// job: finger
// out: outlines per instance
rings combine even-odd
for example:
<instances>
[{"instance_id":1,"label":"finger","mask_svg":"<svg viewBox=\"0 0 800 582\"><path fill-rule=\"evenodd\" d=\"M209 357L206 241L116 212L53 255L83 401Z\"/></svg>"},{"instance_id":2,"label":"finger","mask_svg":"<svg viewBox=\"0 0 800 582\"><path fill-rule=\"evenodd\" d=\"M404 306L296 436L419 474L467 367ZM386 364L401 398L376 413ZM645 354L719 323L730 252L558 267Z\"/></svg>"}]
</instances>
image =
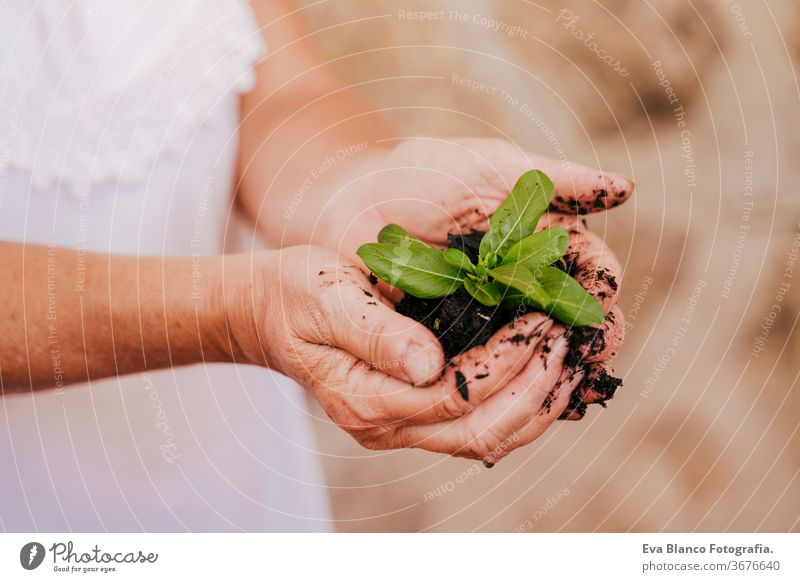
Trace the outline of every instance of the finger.
<instances>
[{"instance_id":1,"label":"finger","mask_svg":"<svg viewBox=\"0 0 800 582\"><path fill-rule=\"evenodd\" d=\"M608 314L600 327L582 327L569 329L568 336L570 343L570 351L565 361L568 366L575 368L589 363L605 361L614 358L624 339L624 317L618 307L614 306Z\"/></svg>"},{"instance_id":2,"label":"finger","mask_svg":"<svg viewBox=\"0 0 800 582\"><path fill-rule=\"evenodd\" d=\"M601 327L590 327L574 328L570 330L570 339L571 349L566 361L567 365L573 368L587 363L598 362L614 357L624 338L624 315L615 305L619 291L621 275L621 266L614 255L601 239L585 228L581 222L573 217L549 213L543 220L543 227L552 226L561 226L567 229L570 235L570 244L565 255L569 271L577 281L600 301L607 315ZM577 409L573 417L583 417Z\"/></svg>"},{"instance_id":3,"label":"finger","mask_svg":"<svg viewBox=\"0 0 800 582\"><path fill-rule=\"evenodd\" d=\"M365 284L339 284L325 289L319 296L323 317L322 327L326 333L317 333L323 343L328 343L353 355L386 374L413 384L422 383L438 376L444 364L444 354L437 338L424 326L401 315L385 304L375 290Z\"/></svg>"},{"instance_id":4,"label":"finger","mask_svg":"<svg viewBox=\"0 0 800 582\"><path fill-rule=\"evenodd\" d=\"M580 410L573 409L568 407L562 414L559 418L559 420L577 421L582 419L585 415L586 409L585 404L583 408L584 409Z\"/></svg>"},{"instance_id":5,"label":"finger","mask_svg":"<svg viewBox=\"0 0 800 582\"><path fill-rule=\"evenodd\" d=\"M376 285L377 290L385 297L393 303L397 303L403 298L404 294L401 290L381 280L379 280Z\"/></svg>"},{"instance_id":6,"label":"finger","mask_svg":"<svg viewBox=\"0 0 800 582\"><path fill-rule=\"evenodd\" d=\"M533 168L541 170L550 177L555 186L555 192L551 207L557 211L573 214L583 214L600 211L620 205L631 196L635 185L630 178L616 173L606 172L572 161L555 159L519 149L514 144L501 140L483 140L480 144L475 140L466 139L461 142L468 148L472 146L483 151L488 159L499 171L510 189L522 173Z\"/></svg>"},{"instance_id":7,"label":"finger","mask_svg":"<svg viewBox=\"0 0 800 582\"><path fill-rule=\"evenodd\" d=\"M528 154L532 168L540 169L551 178L555 186L555 193L550 205L551 209L561 213L582 215L610 209L621 205L633 194L634 182L624 175L602 171L576 162L559 160L535 154Z\"/></svg>"},{"instance_id":8,"label":"finger","mask_svg":"<svg viewBox=\"0 0 800 582\"><path fill-rule=\"evenodd\" d=\"M391 285L380 279L373 273L369 271L368 282L372 288L376 290L378 295L383 298L384 302L391 307L403 298L404 294L401 290ZM363 269L367 266L360 266L359 269ZM358 258L359 262L362 259Z\"/></svg>"},{"instance_id":9,"label":"finger","mask_svg":"<svg viewBox=\"0 0 800 582\"><path fill-rule=\"evenodd\" d=\"M563 328L554 333L559 326L554 326L521 373L470 413L455 420L429 425L410 425L399 427L393 436L396 446L421 448L426 450L492 462L491 459L498 458L516 447L514 429L536 415L559 377L567 347L563 334Z\"/></svg>"},{"instance_id":10,"label":"finger","mask_svg":"<svg viewBox=\"0 0 800 582\"><path fill-rule=\"evenodd\" d=\"M347 418L335 418L337 424L350 431L380 429L384 432L393 427L409 424L439 423L460 417L474 410L478 402L477 393L468 401L464 399L452 374L428 387L417 387L387 375L348 353L335 348L306 344L297 351L305 362L313 362L308 373L315 395L322 400L329 401L333 398L340 403L332 408L348 413L339 412ZM526 363L530 361L531 354L520 358ZM515 348L517 352L528 347L523 344ZM535 333L535 326L529 326L529 333ZM518 327L515 333L520 333L525 327Z\"/></svg>"},{"instance_id":11,"label":"finger","mask_svg":"<svg viewBox=\"0 0 800 582\"><path fill-rule=\"evenodd\" d=\"M453 358L439 382L456 387L462 398L476 406L510 381L525 367L543 338L553 325L553 321L543 313L532 313L516 319L499 330L483 345L477 346Z\"/></svg>"},{"instance_id":12,"label":"finger","mask_svg":"<svg viewBox=\"0 0 800 582\"><path fill-rule=\"evenodd\" d=\"M608 362L601 362L590 365L587 371L584 380L576 392L576 397L587 404L592 404L597 403L602 405L613 397L616 391L622 383L622 380L614 376L613 366Z\"/></svg>"},{"instance_id":13,"label":"finger","mask_svg":"<svg viewBox=\"0 0 800 582\"><path fill-rule=\"evenodd\" d=\"M576 411L571 404L577 404L579 399L576 399L575 394L580 387L580 383L586 375L586 366L572 366L568 363L569 355L564 361L564 367L561 371L561 375L556 384L561 385L570 385L574 383L577 386L570 391L570 397L565 408L561 412L558 417L558 420L580 420L583 416L583 412ZM586 405L584 402L583 407L585 412ZM581 378L576 382L575 378Z\"/></svg>"},{"instance_id":14,"label":"finger","mask_svg":"<svg viewBox=\"0 0 800 582\"><path fill-rule=\"evenodd\" d=\"M615 256L602 240L594 233L587 229L583 229L575 235L570 237L570 245L567 251L566 260L575 264L574 278L603 304L606 314L616 302L619 290L619 285L622 269Z\"/></svg>"},{"instance_id":15,"label":"finger","mask_svg":"<svg viewBox=\"0 0 800 582\"><path fill-rule=\"evenodd\" d=\"M607 314L616 302L619 291L622 269L614 254L602 239L585 227L579 219L558 214L547 214L541 220L539 228L558 226L565 228L569 234L569 246L564 256L569 274L601 302Z\"/></svg>"},{"instance_id":16,"label":"finger","mask_svg":"<svg viewBox=\"0 0 800 582\"><path fill-rule=\"evenodd\" d=\"M579 420L585 415L588 405L595 403L600 404L605 407L605 402L613 397L616 391L622 384L622 380L614 376L613 368L609 362L601 362L589 365L583 381L573 393L567 408L561 415L561 419L574 420Z\"/></svg>"},{"instance_id":17,"label":"finger","mask_svg":"<svg viewBox=\"0 0 800 582\"><path fill-rule=\"evenodd\" d=\"M402 167L395 170L397 179L408 185L407 192L423 191L432 175L440 174L450 179L442 182L442 194L429 188L423 201L427 224L437 224L441 226L422 233L413 230L420 208L420 203L408 204L411 199L391 201L385 208L388 213L418 236L429 236L431 242L446 243L445 232L487 230L488 218L507 196L520 176L530 169L540 169L551 178L555 186L554 198L550 206L555 210L571 214L595 212L622 204L631 194L634 187L633 181L622 175L601 171L573 162L559 160L527 152L511 142L499 139L471 138L444 140L433 138L419 138L401 143L395 152L404 162ZM448 189L456 188L460 196L451 196ZM438 238L432 233L442 233Z\"/></svg>"},{"instance_id":18,"label":"finger","mask_svg":"<svg viewBox=\"0 0 800 582\"><path fill-rule=\"evenodd\" d=\"M570 401L571 395L584 378L584 371L564 374L566 369L561 371L565 382L558 382L552 392L548 396L538 414L515 432L518 438L517 446L523 446L540 437L565 411ZM500 459L496 459L493 463Z\"/></svg>"},{"instance_id":19,"label":"finger","mask_svg":"<svg viewBox=\"0 0 800 582\"><path fill-rule=\"evenodd\" d=\"M529 314L512 322L499 331L483 346L478 346L455 358L436 382L426 387L410 386L398 380L387 381L380 379L375 371L366 376L352 376L347 383L374 385L369 394L379 399L372 402L383 416L374 418L375 422L412 423L417 424L436 423L457 418L469 413L484 400L515 377L530 360L540 342L553 324L552 320L542 314ZM350 374L359 374L360 370L353 370Z\"/></svg>"},{"instance_id":20,"label":"finger","mask_svg":"<svg viewBox=\"0 0 800 582\"><path fill-rule=\"evenodd\" d=\"M602 330L605 345L594 355L587 358L587 362L597 362L610 360L616 357L619 349L623 344L625 336L625 319L622 310L616 305L607 313Z\"/></svg>"},{"instance_id":21,"label":"finger","mask_svg":"<svg viewBox=\"0 0 800 582\"><path fill-rule=\"evenodd\" d=\"M631 179L621 174L606 172L572 161L556 159L534 153L517 151L511 143L505 147L495 147L495 159L504 155L503 161L497 165L505 170L506 177L512 186L522 173L532 168L539 169L549 176L556 188L550 209L568 214L579 215L601 211L616 207L625 202L633 194L634 184Z\"/></svg>"},{"instance_id":22,"label":"finger","mask_svg":"<svg viewBox=\"0 0 800 582\"><path fill-rule=\"evenodd\" d=\"M333 349L338 353L338 364L331 373L322 378L315 378L314 391L317 396L320 390L326 392L323 396L329 400L333 394L341 404L333 409L347 412L350 421L344 421L340 418L333 419L346 430L358 429L363 430L378 429L383 432L408 423L434 423L446 418L455 418L470 411L474 407L461 397L454 385L448 386L441 382L426 388L416 387L402 380L386 375L348 353Z\"/></svg>"}]
</instances>

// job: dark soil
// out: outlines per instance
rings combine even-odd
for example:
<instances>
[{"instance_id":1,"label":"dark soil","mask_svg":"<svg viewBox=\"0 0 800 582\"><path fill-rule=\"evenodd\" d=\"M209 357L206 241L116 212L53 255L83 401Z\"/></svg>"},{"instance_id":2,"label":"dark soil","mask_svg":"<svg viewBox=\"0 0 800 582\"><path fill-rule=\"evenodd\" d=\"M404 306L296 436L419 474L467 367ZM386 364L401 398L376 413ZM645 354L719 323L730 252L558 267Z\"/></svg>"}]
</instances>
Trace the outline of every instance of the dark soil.
<instances>
[{"instance_id":1,"label":"dark soil","mask_svg":"<svg viewBox=\"0 0 800 582\"><path fill-rule=\"evenodd\" d=\"M603 399L597 402L597 403L606 408L605 402L613 397L616 391L623 383L622 379L609 375L605 370L601 369L597 376L592 383L592 389L602 395Z\"/></svg>"},{"instance_id":2,"label":"dark soil","mask_svg":"<svg viewBox=\"0 0 800 582\"><path fill-rule=\"evenodd\" d=\"M440 299L425 300L406 295L395 307L398 312L423 324L437 336L442 344L445 356L449 359L475 346L485 344L488 339L505 324L511 321L512 312L501 307L487 307L478 302L463 287L451 295Z\"/></svg>"},{"instance_id":3,"label":"dark soil","mask_svg":"<svg viewBox=\"0 0 800 582\"><path fill-rule=\"evenodd\" d=\"M468 389L468 385L465 377L462 372L456 370L455 375L457 389L464 400L468 402L469 396Z\"/></svg>"},{"instance_id":4,"label":"dark soil","mask_svg":"<svg viewBox=\"0 0 800 582\"><path fill-rule=\"evenodd\" d=\"M582 364L586 356L599 353L605 349L606 345L603 329L592 327L578 327L569 329L569 334L570 350L565 359L566 365L576 368Z\"/></svg>"},{"instance_id":5,"label":"dark soil","mask_svg":"<svg viewBox=\"0 0 800 582\"><path fill-rule=\"evenodd\" d=\"M573 392L567 407L560 418L565 420L572 412L576 412L582 418L585 414L589 403L600 404L604 409L606 406L606 402L612 398L617 390L623 383L622 379L609 375L604 369L600 369L597 373L586 378L578 389Z\"/></svg>"},{"instance_id":6,"label":"dark soil","mask_svg":"<svg viewBox=\"0 0 800 582\"><path fill-rule=\"evenodd\" d=\"M518 308L511 309L501 306L487 307L477 301L462 287L456 292L444 298L425 300L407 295L394 306L398 312L423 324L435 334L440 341L448 360L478 345L485 344L491 336L515 317L523 315L527 310ZM569 329L570 350L564 363L576 370L587 367L583 360L590 354L597 354L606 347L602 329L587 327ZM590 392L604 396L596 402L604 406L605 401L611 398L622 381L601 370L598 374L589 374L580 387L574 391L565 416L572 410L578 411L582 417L587 405L583 400L583 395ZM480 241L484 233L478 230L466 235L448 235L448 246L462 251L476 263ZM468 399L467 381L461 372L456 372L457 387L463 398ZM560 262L554 265L570 273L575 271L574 261Z\"/></svg>"},{"instance_id":7,"label":"dark soil","mask_svg":"<svg viewBox=\"0 0 800 582\"><path fill-rule=\"evenodd\" d=\"M479 249L480 243L485 233L482 231L473 231L466 235L460 235L448 234L448 247L458 249L465 253L473 263L477 263L479 255Z\"/></svg>"}]
</instances>

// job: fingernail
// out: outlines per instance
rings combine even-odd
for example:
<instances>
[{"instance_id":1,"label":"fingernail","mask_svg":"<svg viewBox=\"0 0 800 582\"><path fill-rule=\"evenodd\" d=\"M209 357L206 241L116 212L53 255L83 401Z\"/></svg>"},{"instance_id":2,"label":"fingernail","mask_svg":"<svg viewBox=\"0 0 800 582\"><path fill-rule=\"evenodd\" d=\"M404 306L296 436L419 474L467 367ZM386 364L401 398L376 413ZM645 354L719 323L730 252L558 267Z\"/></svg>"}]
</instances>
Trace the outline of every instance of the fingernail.
<instances>
[{"instance_id":1,"label":"fingernail","mask_svg":"<svg viewBox=\"0 0 800 582\"><path fill-rule=\"evenodd\" d=\"M421 344L415 341L411 341L408 346L405 359L406 367L405 371L408 378L413 384L422 384L433 379L435 375L439 372L442 363L440 355L434 346L430 344L426 345Z\"/></svg>"},{"instance_id":2,"label":"fingernail","mask_svg":"<svg viewBox=\"0 0 800 582\"><path fill-rule=\"evenodd\" d=\"M618 188L622 191L629 194L635 189L635 184L633 180L629 177L624 174L609 174L614 180Z\"/></svg>"},{"instance_id":3,"label":"fingernail","mask_svg":"<svg viewBox=\"0 0 800 582\"><path fill-rule=\"evenodd\" d=\"M554 361L558 359L564 359L567 355L569 351L569 343L563 335L559 335L556 339L550 351L547 355L548 361Z\"/></svg>"}]
</instances>

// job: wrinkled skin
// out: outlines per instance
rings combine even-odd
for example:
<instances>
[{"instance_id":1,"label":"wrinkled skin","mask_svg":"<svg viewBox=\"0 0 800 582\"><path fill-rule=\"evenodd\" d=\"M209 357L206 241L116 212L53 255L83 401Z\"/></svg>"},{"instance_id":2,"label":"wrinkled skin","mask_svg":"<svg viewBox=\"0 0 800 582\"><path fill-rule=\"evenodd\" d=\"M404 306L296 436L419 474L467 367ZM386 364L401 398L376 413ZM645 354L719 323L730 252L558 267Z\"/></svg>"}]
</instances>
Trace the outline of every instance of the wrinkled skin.
<instances>
[{"instance_id":1,"label":"wrinkled skin","mask_svg":"<svg viewBox=\"0 0 800 582\"><path fill-rule=\"evenodd\" d=\"M458 356L447 367L437 339L426 328L394 311L390 303L382 298L362 270L327 249L299 245L281 250L227 258L225 268L225 301L230 340L244 361L266 365L291 377L310 390L332 420L370 450L412 447L493 462L540 435L566 408L577 377L569 385L556 386L567 349L563 328L541 313L525 315L504 327L485 344ZM464 399L457 389L456 370L469 378L469 399Z\"/></svg>"},{"instance_id":2,"label":"wrinkled skin","mask_svg":"<svg viewBox=\"0 0 800 582\"><path fill-rule=\"evenodd\" d=\"M615 355L624 337L624 318L615 307L623 272L615 256L600 238L586 228L581 216L620 206L633 194L634 183L622 175L606 173L572 162L566 163L527 152L504 140L477 138L453 139L417 138L401 142L391 153L376 174L343 195L335 230L340 250L347 252L365 241L375 240L378 231L388 223L395 222L430 244L446 245L448 233L487 229L489 217L506 196L520 175L531 168L541 169L553 179L556 189L549 213L542 218L537 230L553 226L562 226L570 232L570 243L566 256L578 265L574 277L601 302L608 316L604 326L605 348L600 352L586 357L582 363L589 364L607 361ZM348 196L358 197L360 211L356 216L348 211ZM398 299L397 292L387 291L393 298Z\"/></svg>"},{"instance_id":3,"label":"wrinkled skin","mask_svg":"<svg viewBox=\"0 0 800 582\"><path fill-rule=\"evenodd\" d=\"M532 168L542 169L557 186L550 210L538 227L563 226L571 233L567 258L576 262L575 278L601 302L608 316L604 325L604 347L600 352L586 355L579 369L561 371L564 357L559 350L547 351L553 342L562 342L566 331L561 325L552 325L540 345L516 351L520 360L513 367L493 369L507 384L499 396L458 419L440 423L438 429L404 428L395 444L419 447L494 461L537 436L564 411L563 402L576 387L589 399L597 397L581 385L584 375L593 376L600 365L611 374L609 359L614 356L624 338L624 320L615 305L621 279L621 266L604 242L586 228L580 216L616 207L631 196L634 185L630 179L573 163L566 163L525 152L507 141L492 139L444 139L430 137L402 141L378 164L369 168L331 200L315 234L316 241L355 259L354 252L361 243L375 240L379 230L389 223L398 223L414 235L434 245L445 247L448 234L488 229L488 219L513 186L519 175ZM437 382L449 382L454 371L460 371L469 383L470 394L483 375L474 372L494 363L477 347L447 369ZM531 390L527 404L548 404L532 417L526 407L512 406L513 398L530 383L532 374L541 379ZM481 443L456 452L433 442L446 436L451 444L466 433ZM399 292L380 282L379 289L388 297L397 300ZM508 446L500 446L512 437L522 435ZM508 430L526 420L525 429ZM564 417L576 419L583 415L567 412ZM545 370L543 354L552 362ZM514 412L525 408L524 419Z\"/></svg>"},{"instance_id":4,"label":"wrinkled skin","mask_svg":"<svg viewBox=\"0 0 800 582\"><path fill-rule=\"evenodd\" d=\"M606 318L601 327L602 331L595 340L599 349L590 351L585 349L579 365L585 370L586 381L578 385L579 397L576 399L584 404L601 403L607 398L600 397L594 389L594 381L600 370L604 370L609 376L614 376L613 367L609 361L615 357L624 339L625 327L624 316L616 305L621 279L622 269L616 258L599 237L587 229L581 220L565 215L552 213L543 218L540 228L560 226L568 229L570 236L570 243L565 257L568 262L574 261L575 265L573 274L574 278L600 301L606 313ZM585 405L568 411L564 418L577 421L585 415Z\"/></svg>"}]
</instances>

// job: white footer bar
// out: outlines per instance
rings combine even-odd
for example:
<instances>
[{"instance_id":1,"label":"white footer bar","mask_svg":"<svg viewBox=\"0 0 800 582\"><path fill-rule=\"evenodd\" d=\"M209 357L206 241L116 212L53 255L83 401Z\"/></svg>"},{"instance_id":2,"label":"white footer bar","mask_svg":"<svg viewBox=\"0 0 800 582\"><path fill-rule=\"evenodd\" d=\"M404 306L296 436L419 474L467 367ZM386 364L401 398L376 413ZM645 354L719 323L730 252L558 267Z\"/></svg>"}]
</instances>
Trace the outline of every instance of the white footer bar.
<instances>
[{"instance_id":1,"label":"white footer bar","mask_svg":"<svg viewBox=\"0 0 800 582\"><path fill-rule=\"evenodd\" d=\"M96 579L111 580L184 580L192 578L232 580L296 580L410 582L440 580L463 582L497 580L685 580L800 581L800 534L599 534L0 534L0 580Z\"/></svg>"}]
</instances>

